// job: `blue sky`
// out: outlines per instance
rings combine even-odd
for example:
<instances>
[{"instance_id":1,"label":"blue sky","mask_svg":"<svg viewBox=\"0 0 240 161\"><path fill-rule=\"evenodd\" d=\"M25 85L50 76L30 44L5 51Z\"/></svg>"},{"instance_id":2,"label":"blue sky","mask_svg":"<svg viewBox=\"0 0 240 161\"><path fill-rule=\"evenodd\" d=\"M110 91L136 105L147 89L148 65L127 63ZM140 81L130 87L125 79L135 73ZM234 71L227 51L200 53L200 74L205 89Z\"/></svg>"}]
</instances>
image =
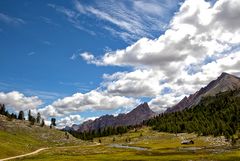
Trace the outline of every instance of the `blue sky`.
<instances>
[{"instance_id":1,"label":"blue sky","mask_svg":"<svg viewBox=\"0 0 240 161\"><path fill-rule=\"evenodd\" d=\"M38 91L50 92L58 93L60 97L72 94L76 92L85 92L95 88L99 85L103 73L113 73L117 71L122 71L128 69L115 67L96 67L88 64L77 56L75 60L70 59L73 55L77 55L82 52L88 51L97 56L102 54L107 50L114 50L124 48L130 43L119 37L114 35L109 31L103 28L103 25L117 31L122 29L108 21L99 19L92 15L77 15L74 21L78 21L78 26L83 29L76 28L73 23L69 22L70 18L66 16L64 12L70 11L79 14L75 6L74 1L22 1L0 1L0 13L13 19L11 22L0 21L1 34L0 38L1 50L1 73L5 76L0 79L2 84L8 84L7 88L4 85L0 87L3 91L19 90L29 94L33 94ZM173 4L171 11L167 12L168 16L158 21L167 25L171 15L177 10L177 4ZM87 5L101 8L93 1L89 2L79 1L83 5ZM163 32L159 28L159 31L155 31L152 36L157 37ZM132 5L131 1L124 1L124 6ZM59 11L56 8L62 9L64 11ZM99 5L101 5L108 2L106 1ZM137 40L133 38L131 41ZM108 4L113 5L114 3Z\"/></svg>"},{"instance_id":2,"label":"blue sky","mask_svg":"<svg viewBox=\"0 0 240 161\"><path fill-rule=\"evenodd\" d=\"M233 46L238 46L239 39L230 39L215 34L208 40L198 41L199 36L211 35L215 26L223 26L220 32L228 34L238 33L238 28L234 21L230 21L227 14L239 14L232 8L232 13L223 13L221 9L227 6L232 7L230 2L226 0L208 2L201 0L194 4L192 0L182 1L168 0L132 1L128 0L120 1L89 1L77 0L65 1L61 0L57 1L1 0L0 5L0 58L1 62L0 69L0 91L2 95L1 101L16 111L23 109L21 102L27 102L33 110L45 109L41 111L45 117L56 116L64 122L68 118L71 123L75 121L80 122L90 117L95 117L104 114L115 114L128 111L141 102L148 101L153 110L160 111L169 107L178 101L184 96L190 94L227 69L229 73L240 74L236 69L238 61L236 51L228 50ZM225 69L222 64L223 59L230 59L230 55L236 58L234 62L228 62L229 67ZM204 71L211 65L219 66L219 70L208 72ZM176 86L180 81L183 85L182 93ZM31 99L36 96L38 100L36 105L31 103ZM218 16L213 14L214 9L220 11ZM91 97L98 97L99 101L94 102ZM229 30L227 23L232 24L233 28ZM51 115L47 115L48 111L56 111ZM109 107L104 103L110 99ZM191 37L196 43L190 42ZM204 21L202 17L209 17ZM12 99L18 95L19 99ZM203 74L205 79L201 79ZM18 93L10 93L14 91ZM62 112L65 110L70 112Z\"/></svg>"}]
</instances>

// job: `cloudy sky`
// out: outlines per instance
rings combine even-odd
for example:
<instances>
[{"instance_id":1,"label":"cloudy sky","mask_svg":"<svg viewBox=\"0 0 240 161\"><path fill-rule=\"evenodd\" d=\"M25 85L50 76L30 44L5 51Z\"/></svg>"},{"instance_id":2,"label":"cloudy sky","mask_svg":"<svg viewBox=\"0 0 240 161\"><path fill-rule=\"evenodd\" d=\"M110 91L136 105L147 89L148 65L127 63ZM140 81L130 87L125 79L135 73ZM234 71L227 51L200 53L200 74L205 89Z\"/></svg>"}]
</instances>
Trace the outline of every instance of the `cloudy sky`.
<instances>
[{"instance_id":1,"label":"cloudy sky","mask_svg":"<svg viewBox=\"0 0 240 161\"><path fill-rule=\"evenodd\" d=\"M30 108L35 114L38 110L46 120L56 116L58 125L62 127L74 123L80 123L90 118L95 118L105 114L111 114L115 115L129 111L140 103L145 101L149 103L150 108L157 112L162 112L179 101L185 96L191 94L212 80L217 78L223 71L240 76L240 0L213 0L209 1L197 0L130 0L115 1L111 0L93 1L76 0L66 1L61 0L57 1L0 0L0 102L5 104L10 111L18 112L20 110L26 111Z\"/></svg>"}]
</instances>

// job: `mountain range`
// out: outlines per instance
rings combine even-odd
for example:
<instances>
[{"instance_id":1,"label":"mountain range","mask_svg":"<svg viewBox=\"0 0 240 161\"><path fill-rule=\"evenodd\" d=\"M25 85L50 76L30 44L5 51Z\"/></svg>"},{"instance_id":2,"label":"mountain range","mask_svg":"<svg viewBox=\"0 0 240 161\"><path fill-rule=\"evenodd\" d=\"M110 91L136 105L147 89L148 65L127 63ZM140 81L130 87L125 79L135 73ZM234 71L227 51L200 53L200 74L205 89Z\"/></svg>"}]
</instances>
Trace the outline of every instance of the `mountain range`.
<instances>
[{"instance_id":1,"label":"mountain range","mask_svg":"<svg viewBox=\"0 0 240 161\"><path fill-rule=\"evenodd\" d=\"M80 125L74 125L71 127L66 127L63 129L67 131L71 130L80 132L89 131L100 129L111 126L112 127L122 126L135 125L142 123L145 120L147 120L151 118L156 115L149 107L147 103L143 103L138 106L130 112L126 114L119 114L118 116L108 115L101 116L101 117L94 120L90 120L86 121ZM226 73L222 73L217 79L212 81L206 86L202 88L198 91L193 94L189 95L188 97L186 96L178 103L172 107L167 109L164 113L169 113L183 110L184 109L189 108L193 106L198 104L203 97L209 96L213 96L221 92L223 92L231 90L240 89L240 78L230 74Z\"/></svg>"},{"instance_id":2,"label":"mountain range","mask_svg":"<svg viewBox=\"0 0 240 161\"><path fill-rule=\"evenodd\" d=\"M69 131L70 130L78 131L79 132L96 130L111 126L112 127L122 126L135 125L142 123L145 120L147 120L156 115L149 107L147 103L142 103L144 104L141 104L127 114L120 114L117 116L109 115L105 115L98 118L94 120L90 120L86 121L80 125L74 125L71 127L65 127L64 131L65 130Z\"/></svg>"}]
</instances>

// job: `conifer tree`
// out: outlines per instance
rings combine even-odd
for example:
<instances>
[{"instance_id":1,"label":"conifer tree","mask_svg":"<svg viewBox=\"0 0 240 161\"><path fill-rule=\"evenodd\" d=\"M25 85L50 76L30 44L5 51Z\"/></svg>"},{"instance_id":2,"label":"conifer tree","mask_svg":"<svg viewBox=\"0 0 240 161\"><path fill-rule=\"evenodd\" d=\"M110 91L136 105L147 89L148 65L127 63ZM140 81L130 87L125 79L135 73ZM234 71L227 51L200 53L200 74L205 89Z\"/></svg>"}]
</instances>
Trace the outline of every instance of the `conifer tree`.
<instances>
[{"instance_id":1,"label":"conifer tree","mask_svg":"<svg viewBox=\"0 0 240 161\"><path fill-rule=\"evenodd\" d=\"M43 118L40 126L43 127L45 126L45 122Z\"/></svg>"},{"instance_id":2,"label":"conifer tree","mask_svg":"<svg viewBox=\"0 0 240 161\"><path fill-rule=\"evenodd\" d=\"M37 116L36 122L39 124L41 120L41 115L38 111Z\"/></svg>"},{"instance_id":3,"label":"conifer tree","mask_svg":"<svg viewBox=\"0 0 240 161\"><path fill-rule=\"evenodd\" d=\"M24 116L24 112L22 111L20 111L18 117L19 120L24 120L25 119Z\"/></svg>"}]
</instances>

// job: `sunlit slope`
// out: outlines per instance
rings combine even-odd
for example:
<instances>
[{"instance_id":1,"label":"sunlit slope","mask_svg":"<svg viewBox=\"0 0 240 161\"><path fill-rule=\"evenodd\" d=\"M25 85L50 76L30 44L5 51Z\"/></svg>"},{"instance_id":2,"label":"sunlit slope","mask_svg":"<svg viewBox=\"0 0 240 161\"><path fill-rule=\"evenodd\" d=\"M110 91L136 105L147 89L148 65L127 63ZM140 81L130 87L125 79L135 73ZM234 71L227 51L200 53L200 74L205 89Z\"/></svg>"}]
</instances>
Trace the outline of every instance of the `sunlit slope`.
<instances>
[{"instance_id":1,"label":"sunlit slope","mask_svg":"<svg viewBox=\"0 0 240 161\"><path fill-rule=\"evenodd\" d=\"M83 141L76 139L70 135L67 137L64 132L55 129L51 129L47 126L41 127L38 125L30 125L30 122L26 121L14 120L16 119L10 120L1 114L0 116L0 158L3 158L31 152L42 147L60 146L71 145L76 145L84 143Z\"/></svg>"}]
</instances>

